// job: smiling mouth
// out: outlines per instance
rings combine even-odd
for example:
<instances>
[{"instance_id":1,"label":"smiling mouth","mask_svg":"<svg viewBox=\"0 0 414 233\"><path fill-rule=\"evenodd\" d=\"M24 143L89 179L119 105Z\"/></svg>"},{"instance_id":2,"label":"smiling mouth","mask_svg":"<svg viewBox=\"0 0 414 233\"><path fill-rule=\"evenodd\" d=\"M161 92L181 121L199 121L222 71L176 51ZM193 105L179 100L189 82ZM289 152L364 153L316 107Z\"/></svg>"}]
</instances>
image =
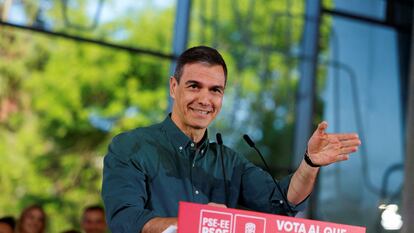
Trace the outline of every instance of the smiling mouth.
<instances>
[{"instance_id":1,"label":"smiling mouth","mask_svg":"<svg viewBox=\"0 0 414 233\"><path fill-rule=\"evenodd\" d=\"M195 112L203 115L207 115L213 111L204 110L200 110L191 108L190 109Z\"/></svg>"}]
</instances>

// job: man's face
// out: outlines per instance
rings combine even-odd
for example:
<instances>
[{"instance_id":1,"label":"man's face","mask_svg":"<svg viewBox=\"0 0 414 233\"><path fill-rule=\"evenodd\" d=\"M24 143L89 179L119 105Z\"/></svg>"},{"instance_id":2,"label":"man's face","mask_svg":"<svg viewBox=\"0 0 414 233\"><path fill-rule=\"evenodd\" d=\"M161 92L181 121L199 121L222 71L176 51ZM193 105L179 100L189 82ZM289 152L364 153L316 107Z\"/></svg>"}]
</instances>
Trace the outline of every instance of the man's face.
<instances>
[{"instance_id":1,"label":"man's face","mask_svg":"<svg viewBox=\"0 0 414 233\"><path fill-rule=\"evenodd\" d=\"M43 232L44 227L45 217L42 212L42 211L36 208L29 210L25 216L23 218L21 224L22 231L28 233L38 233Z\"/></svg>"},{"instance_id":2,"label":"man's face","mask_svg":"<svg viewBox=\"0 0 414 233\"><path fill-rule=\"evenodd\" d=\"M106 231L107 225L106 227L105 217L103 212L98 210L90 210L85 212L82 221L82 228L85 233L103 233Z\"/></svg>"},{"instance_id":3,"label":"man's face","mask_svg":"<svg viewBox=\"0 0 414 233\"><path fill-rule=\"evenodd\" d=\"M11 226L5 223L1 222L0 225L0 233L13 233L13 230Z\"/></svg>"},{"instance_id":4,"label":"man's face","mask_svg":"<svg viewBox=\"0 0 414 233\"><path fill-rule=\"evenodd\" d=\"M179 84L175 78L170 78L170 94L174 101L172 116L173 120L181 130L202 129L206 129L208 126L221 110L222 103L225 85L225 77L223 68L219 65L215 65L211 66L204 63L193 63L184 65L181 78Z\"/></svg>"}]
</instances>

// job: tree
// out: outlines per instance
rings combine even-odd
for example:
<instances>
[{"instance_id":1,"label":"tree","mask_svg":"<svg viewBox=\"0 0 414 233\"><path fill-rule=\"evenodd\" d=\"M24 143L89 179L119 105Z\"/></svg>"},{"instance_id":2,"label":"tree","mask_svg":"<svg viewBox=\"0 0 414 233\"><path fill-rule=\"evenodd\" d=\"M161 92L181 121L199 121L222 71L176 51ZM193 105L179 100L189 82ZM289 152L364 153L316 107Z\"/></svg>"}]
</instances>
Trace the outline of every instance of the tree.
<instances>
[{"instance_id":1,"label":"tree","mask_svg":"<svg viewBox=\"0 0 414 233\"><path fill-rule=\"evenodd\" d=\"M299 77L298 67L302 58L300 47L304 18L304 7L305 1L287 1L196 1L193 9L195 21L192 21L190 39L191 44L205 43L217 47L223 53L230 67L229 72L229 83L226 90L225 105L220 119L216 125L217 130L222 132L230 142L237 150L245 152L250 159L261 164L254 151L248 149L240 136L248 132L257 142L271 166L272 173L280 176L289 172L293 150L293 132L294 134L296 88ZM330 21L324 20L322 28L321 50L326 52L327 48ZM326 69L322 67L319 72L320 87L324 85L323 77ZM317 100L317 115L321 115L321 101Z\"/></svg>"},{"instance_id":2,"label":"tree","mask_svg":"<svg viewBox=\"0 0 414 233\"><path fill-rule=\"evenodd\" d=\"M3 51L0 69L1 92L2 100L12 100L18 104L18 110L7 113L1 123L0 141L1 187L0 214L18 214L23 207L33 202L42 204L51 218L49 229L54 233L77 225L82 208L87 204L99 203L102 167L102 159L111 138L121 131L163 120L167 104L167 94L165 90L168 75L169 61L99 47L10 29L2 28L0 45ZM148 43L155 47L165 47L165 41L172 32L165 31L163 26L153 27L148 23L154 20L166 25L172 13L171 9L152 12L143 9L138 19L122 18L103 24L98 31L98 35L110 34L112 29L120 25L127 27L131 34L124 42L138 41L138 44ZM59 2L50 9L49 18L58 17ZM149 37L141 37L141 30L154 32ZM73 33L73 29L69 28L67 33ZM93 34L85 32L84 37ZM26 9L33 9L32 5Z\"/></svg>"},{"instance_id":3,"label":"tree","mask_svg":"<svg viewBox=\"0 0 414 233\"><path fill-rule=\"evenodd\" d=\"M2 106L0 116L0 179L1 185L0 214L17 214L27 204L36 202L44 205L50 217L50 232L57 232L77 225L82 208L86 205L100 202L100 190L102 167L102 159L111 138L122 131L160 121L165 117L168 92L167 87L170 61L138 54L132 54L102 47L20 31L4 27L0 29L0 103L7 102L7 113ZM195 1L192 10L190 45L211 44L222 52L228 64L230 77L225 99L226 104L214 128L226 134L225 143L233 146L240 151L245 151L239 136L247 132L256 139L271 164L281 164L284 168L288 166L292 152L295 89L298 77L297 71L300 55L297 50L300 41L303 10L303 1L233 1ZM151 1L145 6L129 9L123 16L102 20L97 27L80 27L80 25L94 25L87 1L48 1L48 8L44 9L38 1L24 1L23 8L27 18L27 24L90 38L98 38L126 45L136 45L165 52L171 52L174 6L155 7ZM106 7L115 7L117 1L105 1ZM66 9L67 19L62 21L62 9Z\"/></svg>"}]
</instances>

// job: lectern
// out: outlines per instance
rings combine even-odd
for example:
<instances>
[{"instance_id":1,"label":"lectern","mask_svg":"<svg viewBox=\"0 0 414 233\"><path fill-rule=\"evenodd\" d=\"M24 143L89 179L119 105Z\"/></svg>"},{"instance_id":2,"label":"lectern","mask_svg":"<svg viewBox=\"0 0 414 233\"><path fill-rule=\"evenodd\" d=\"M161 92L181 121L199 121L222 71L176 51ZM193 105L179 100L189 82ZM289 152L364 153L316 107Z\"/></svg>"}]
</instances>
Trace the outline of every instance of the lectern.
<instances>
[{"instance_id":1,"label":"lectern","mask_svg":"<svg viewBox=\"0 0 414 233\"><path fill-rule=\"evenodd\" d=\"M340 224L290 217L236 209L197 204L185 202L180 202L178 216L178 233L365 233L366 229L363 227Z\"/></svg>"}]
</instances>

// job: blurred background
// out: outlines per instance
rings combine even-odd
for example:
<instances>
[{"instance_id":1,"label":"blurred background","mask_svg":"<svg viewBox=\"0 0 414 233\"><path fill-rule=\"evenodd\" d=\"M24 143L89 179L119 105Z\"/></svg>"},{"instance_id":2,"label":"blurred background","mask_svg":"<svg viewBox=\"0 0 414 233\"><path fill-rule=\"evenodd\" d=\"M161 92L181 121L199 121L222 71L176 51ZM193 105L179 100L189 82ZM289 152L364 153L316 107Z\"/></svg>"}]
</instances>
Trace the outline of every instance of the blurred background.
<instances>
[{"instance_id":1,"label":"blurred background","mask_svg":"<svg viewBox=\"0 0 414 233\"><path fill-rule=\"evenodd\" d=\"M202 44L216 47L228 63L229 77L222 111L209 131L210 140L216 132L222 132L224 142L261 167L259 157L240 138L245 132L255 140L271 168L272 175L279 178L295 170L303 156L307 139L321 120L328 120L330 132L358 132L362 141L361 149L347 161L322 168L308 210L301 217L367 227L367 233L388 232L407 232L414 219L412 211L402 218L402 208L410 209L407 203L413 203L413 176L407 171L414 156L414 148L406 142L413 142L413 104L413 79L410 75L413 13L413 2L409 0L168 0L0 0L0 215L18 215L25 206L35 203L42 205L49 217L48 232L57 232L70 228L79 228L79 217L84 206L101 202L100 193L103 157L111 138L122 131L162 121L170 109L168 82L177 56L188 47Z\"/></svg>"}]
</instances>

